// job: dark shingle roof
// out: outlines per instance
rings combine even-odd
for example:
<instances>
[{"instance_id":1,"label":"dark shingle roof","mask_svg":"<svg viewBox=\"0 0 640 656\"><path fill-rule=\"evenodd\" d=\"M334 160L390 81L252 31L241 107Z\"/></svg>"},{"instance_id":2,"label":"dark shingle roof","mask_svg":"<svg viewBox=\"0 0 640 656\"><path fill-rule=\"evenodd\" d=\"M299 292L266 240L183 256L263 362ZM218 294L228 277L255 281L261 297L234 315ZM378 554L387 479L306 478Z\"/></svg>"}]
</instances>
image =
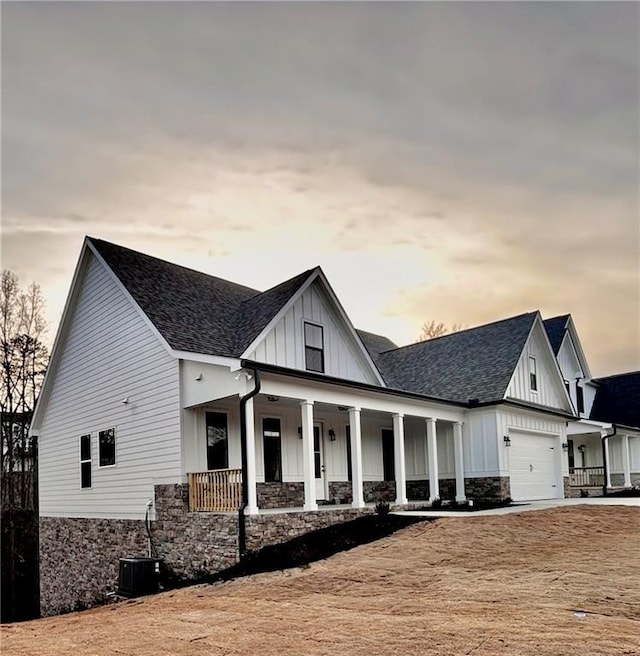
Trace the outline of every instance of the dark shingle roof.
<instances>
[{"instance_id":1,"label":"dark shingle roof","mask_svg":"<svg viewBox=\"0 0 640 656\"><path fill-rule=\"evenodd\" d=\"M382 353L378 357L377 363L388 386L408 391L465 403L476 398L480 403L498 400L503 398L538 312L532 312Z\"/></svg>"},{"instance_id":2,"label":"dark shingle roof","mask_svg":"<svg viewBox=\"0 0 640 656\"><path fill-rule=\"evenodd\" d=\"M567 323L570 316L571 315L568 314L559 316L544 320L544 326L546 331L554 353L557 356L561 345L565 335Z\"/></svg>"},{"instance_id":3,"label":"dark shingle roof","mask_svg":"<svg viewBox=\"0 0 640 656\"><path fill-rule=\"evenodd\" d=\"M357 329L356 331L368 352L374 362L377 362L378 357L382 352L398 348L398 346L387 337Z\"/></svg>"},{"instance_id":4,"label":"dark shingle roof","mask_svg":"<svg viewBox=\"0 0 640 656\"><path fill-rule=\"evenodd\" d=\"M314 270L307 271L263 293L256 290L187 268L98 239L90 238L92 244L161 334L173 349L205 354L238 357L251 342L293 295Z\"/></svg>"},{"instance_id":5,"label":"dark shingle roof","mask_svg":"<svg viewBox=\"0 0 640 656\"><path fill-rule=\"evenodd\" d=\"M594 379L595 382L599 384L589 418L598 421L610 422L632 427L640 427L640 371L636 371L602 378Z\"/></svg>"}]
</instances>

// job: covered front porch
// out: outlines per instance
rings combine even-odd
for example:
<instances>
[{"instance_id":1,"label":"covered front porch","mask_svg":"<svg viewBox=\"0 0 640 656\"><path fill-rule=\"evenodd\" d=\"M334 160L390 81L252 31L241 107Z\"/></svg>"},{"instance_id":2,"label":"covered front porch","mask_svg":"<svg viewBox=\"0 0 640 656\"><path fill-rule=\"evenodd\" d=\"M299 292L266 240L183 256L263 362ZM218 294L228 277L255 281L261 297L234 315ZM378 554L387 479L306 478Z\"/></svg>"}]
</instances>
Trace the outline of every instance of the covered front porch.
<instances>
[{"instance_id":1,"label":"covered front porch","mask_svg":"<svg viewBox=\"0 0 640 656\"><path fill-rule=\"evenodd\" d=\"M348 508L364 509L381 501L405 507L412 501L428 502L438 498L465 501L463 448L461 414L456 408L438 407L428 410L425 405L396 403L391 399L369 397L325 389L284 389L288 383L273 378L262 381L262 392L246 402L246 514ZM233 512L242 507L243 485L240 431L240 404L238 396L230 396L183 409L183 424L185 428L185 471L189 485L190 510L201 512Z\"/></svg>"}]
</instances>

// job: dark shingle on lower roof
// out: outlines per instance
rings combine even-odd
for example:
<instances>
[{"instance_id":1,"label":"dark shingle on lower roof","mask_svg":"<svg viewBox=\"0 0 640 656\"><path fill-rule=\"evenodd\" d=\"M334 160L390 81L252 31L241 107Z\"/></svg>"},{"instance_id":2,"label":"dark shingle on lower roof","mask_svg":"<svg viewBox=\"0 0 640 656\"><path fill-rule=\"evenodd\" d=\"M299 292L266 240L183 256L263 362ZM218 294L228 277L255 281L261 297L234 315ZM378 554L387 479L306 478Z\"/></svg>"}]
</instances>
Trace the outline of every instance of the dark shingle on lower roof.
<instances>
[{"instance_id":1,"label":"dark shingle on lower roof","mask_svg":"<svg viewBox=\"0 0 640 656\"><path fill-rule=\"evenodd\" d=\"M637 371L595 379L593 381L599 384L589 418L598 421L611 422L626 426L640 428L640 371Z\"/></svg>"},{"instance_id":2,"label":"dark shingle on lower roof","mask_svg":"<svg viewBox=\"0 0 640 656\"><path fill-rule=\"evenodd\" d=\"M557 355L565 335L567 323L570 315L567 314L544 320L544 326L546 331L554 353L554 355Z\"/></svg>"},{"instance_id":3,"label":"dark shingle on lower roof","mask_svg":"<svg viewBox=\"0 0 640 656\"><path fill-rule=\"evenodd\" d=\"M306 272L263 293L253 289L184 267L98 239L90 238L92 244L171 347L175 349L204 354L238 357L242 352L292 296L312 271Z\"/></svg>"},{"instance_id":4,"label":"dark shingle on lower roof","mask_svg":"<svg viewBox=\"0 0 640 656\"><path fill-rule=\"evenodd\" d=\"M532 312L493 323L381 353L378 357L377 363L388 386L404 390L464 403L476 398L481 403L503 398L538 312Z\"/></svg>"},{"instance_id":5,"label":"dark shingle on lower roof","mask_svg":"<svg viewBox=\"0 0 640 656\"><path fill-rule=\"evenodd\" d=\"M356 331L372 359L373 359L375 363L379 355L382 352L398 348L398 346L387 337L357 329Z\"/></svg>"}]
</instances>

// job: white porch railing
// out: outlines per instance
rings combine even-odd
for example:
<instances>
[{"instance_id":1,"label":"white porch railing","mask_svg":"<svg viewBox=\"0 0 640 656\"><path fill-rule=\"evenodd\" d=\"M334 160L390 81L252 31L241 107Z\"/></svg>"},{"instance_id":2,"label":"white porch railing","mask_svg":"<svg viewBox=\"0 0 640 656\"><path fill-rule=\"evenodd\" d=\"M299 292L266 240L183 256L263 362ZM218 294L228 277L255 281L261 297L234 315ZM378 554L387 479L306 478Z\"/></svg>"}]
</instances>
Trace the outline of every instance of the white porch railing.
<instances>
[{"instance_id":1,"label":"white porch railing","mask_svg":"<svg viewBox=\"0 0 640 656\"><path fill-rule=\"evenodd\" d=\"M238 511L242 502L242 469L222 469L188 474L189 492L189 506L191 511L224 512Z\"/></svg>"},{"instance_id":2,"label":"white porch railing","mask_svg":"<svg viewBox=\"0 0 640 656\"><path fill-rule=\"evenodd\" d=\"M569 478L570 486L573 487L602 487L604 484L604 469L603 465L598 467L570 468Z\"/></svg>"}]
</instances>

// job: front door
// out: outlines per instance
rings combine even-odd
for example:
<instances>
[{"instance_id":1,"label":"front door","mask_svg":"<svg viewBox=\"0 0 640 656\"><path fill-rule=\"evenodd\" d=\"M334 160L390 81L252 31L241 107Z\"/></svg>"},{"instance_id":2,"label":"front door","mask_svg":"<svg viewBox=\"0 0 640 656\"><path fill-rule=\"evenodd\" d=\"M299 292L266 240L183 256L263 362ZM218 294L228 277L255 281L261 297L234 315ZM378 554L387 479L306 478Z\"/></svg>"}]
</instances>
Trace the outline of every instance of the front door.
<instances>
[{"instance_id":1,"label":"front door","mask_svg":"<svg viewBox=\"0 0 640 656\"><path fill-rule=\"evenodd\" d=\"M314 424L314 460L315 476L316 500L326 500L327 496L326 485L326 477L324 461L324 438L321 424Z\"/></svg>"}]
</instances>

